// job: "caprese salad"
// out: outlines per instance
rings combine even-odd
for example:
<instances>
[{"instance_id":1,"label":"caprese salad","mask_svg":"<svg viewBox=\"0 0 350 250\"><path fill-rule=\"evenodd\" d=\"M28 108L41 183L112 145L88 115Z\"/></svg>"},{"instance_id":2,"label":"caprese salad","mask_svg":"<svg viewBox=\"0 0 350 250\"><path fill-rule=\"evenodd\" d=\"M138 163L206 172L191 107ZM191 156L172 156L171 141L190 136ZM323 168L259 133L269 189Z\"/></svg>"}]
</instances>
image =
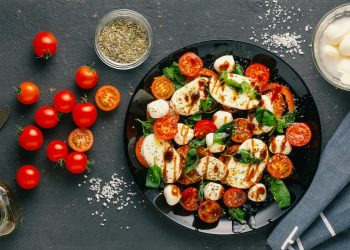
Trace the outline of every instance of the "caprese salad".
<instances>
[{"instance_id":1,"label":"caprese salad","mask_svg":"<svg viewBox=\"0 0 350 250\"><path fill-rule=\"evenodd\" d=\"M283 180L293 175L293 162L288 156L295 147L303 147L309 143L312 135L309 127L306 123L296 122L295 101L289 88L279 83L270 83L270 69L261 63L253 63L244 69L230 54L216 59L212 70L204 67L203 62L199 56L191 52L187 52L176 62L163 69L163 75L155 77L149 89L155 99L148 104L145 111L147 120L141 121L143 135L138 138L135 149L137 159L147 170L145 185L149 188L163 188L163 194L169 206L182 206L185 210L198 213L198 218L207 223L216 223L225 213L230 218L241 223L246 223L247 216L253 212L254 204L263 204L269 196L276 201L279 208L285 208L291 205L291 195Z\"/></svg>"}]
</instances>

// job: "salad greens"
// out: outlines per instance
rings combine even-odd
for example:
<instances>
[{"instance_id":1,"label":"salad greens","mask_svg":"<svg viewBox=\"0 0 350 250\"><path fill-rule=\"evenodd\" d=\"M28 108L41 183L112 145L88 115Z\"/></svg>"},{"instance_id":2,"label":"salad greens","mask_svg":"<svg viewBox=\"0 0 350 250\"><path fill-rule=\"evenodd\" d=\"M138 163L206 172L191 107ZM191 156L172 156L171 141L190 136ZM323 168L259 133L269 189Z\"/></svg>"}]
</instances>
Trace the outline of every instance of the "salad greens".
<instances>
[{"instance_id":1,"label":"salad greens","mask_svg":"<svg viewBox=\"0 0 350 250\"><path fill-rule=\"evenodd\" d=\"M234 155L234 158L239 162L249 164L258 164L263 161L263 160L264 159L255 157L252 153L247 150L241 149Z\"/></svg>"},{"instance_id":2,"label":"salad greens","mask_svg":"<svg viewBox=\"0 0 350 250\"><path fill-rule=\"evenodd\" d=\"M199 160L199 156L197 152L196 148L191 148L187 153L187 160L183 168L183 172L186 174L190 173L191 171L195 169L195 168L198 164Z\"/></svg>"},{"instance_id":3,"label":"salad greens","mask_svg":"<svg viewBox=\"0 0 350 250\"><path fill-rule=\"evenodd\" d=\"M174 85L176 90L184 86L185 82L185 77L180 70L178 65L176 62L172 62L174 63L169 67L164 68L163 70L163 74L172 81Z\"/></svg>"},{"instance_id":4,"label":"salad greens","mask_svg":"<svg viewBox=\"0 0 350 250\"><path fill-rule=\"evenodd\" d=\"M136 121L140 122L142 126L143 134L146 138L146 136L153 133L153 124L155 120L152 118L148 119L150 120L145 121L139 120L141 119L136 119Z\"/></svg>"},{"instance_id":5,"label":"salad greens","mask_svg":"<svg viewBox=\"0 0 350 250\"><path fill-rule=\"evenodd\" d=\"M270 126L274 126L277 132L280 133L284 133L284 129L288 128L295 120L295 113L293 112L289 112L284 115L279 119L276 118L274 114L270 111L266 109L264 109L258 108L257 110L256 108L255 116L258 122L263 125Z\"/></svg>"},{"instance_id":6,"label":"salad greens","mask_svg":"<svg viewBox=\"0 0 350 250\"><path fill-rule=\"evenodd\" d=\"M234 70L233 73L238 75L242 75L243 77L244 73L244 70L242 66L238 63L237 62Z\"/></svg>"},{"instance_id":7,"label":"salad greens","mask_svg":"<svg viewBox=\"0 0 350 250\"><path fill-rule=\"evenodd\" d=\"M285 208L291 205L291 199L290 194L288 189L282 180L273 178L274 177L269 177L267 181L269 182L271 192L278 205L279 208Z\"/></svg>"},{"instance_id":8,"label":"salad greens","mask_svg":"<svg viewBox=\"0 0 350 250\"><path fill-rule=\"evenodd\" d=\"M160 186L163 175L162 177L162 171L160 167L155 164L150 168L148 169L146 177L146 187L153 188L157 188Z\"/></svg>"},{"instance_id":9,"label":"salad greens","mask_svg":"<svg viewBox=\"0 0 350 250\"><path fill-rule=\"evenodd\" d=\"M247 223L245 219L246 214L245 213L243 209L237 208L229 208L228 211L229 216L234 220L240 223L241 224L245 224Z\"/></svg>"}]
</instances>

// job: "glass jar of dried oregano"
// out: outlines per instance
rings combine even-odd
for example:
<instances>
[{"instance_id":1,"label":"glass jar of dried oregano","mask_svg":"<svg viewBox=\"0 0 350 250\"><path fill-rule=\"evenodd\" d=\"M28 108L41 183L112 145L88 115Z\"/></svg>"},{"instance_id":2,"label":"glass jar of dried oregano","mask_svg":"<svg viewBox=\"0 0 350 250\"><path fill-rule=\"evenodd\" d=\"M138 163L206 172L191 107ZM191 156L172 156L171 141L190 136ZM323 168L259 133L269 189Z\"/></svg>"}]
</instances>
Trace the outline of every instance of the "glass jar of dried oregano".
<instances>
[{"instance_id":1,"label":"glass jar of dried oregano","mask_svg":"<svg viewBox=\"0 0 350 250\"><path fill-rule=\"evenodd\" d=\"M144 62L148 57L150 53L152 45L152 30L150 25L146 19L140 14L134 11L125 9L121 9L119 10L114 10L103 17L98 24L95 35L95 49L97 54L102 61L110 67L123 70L135 68Z\"/></svg>"}]
</instances>

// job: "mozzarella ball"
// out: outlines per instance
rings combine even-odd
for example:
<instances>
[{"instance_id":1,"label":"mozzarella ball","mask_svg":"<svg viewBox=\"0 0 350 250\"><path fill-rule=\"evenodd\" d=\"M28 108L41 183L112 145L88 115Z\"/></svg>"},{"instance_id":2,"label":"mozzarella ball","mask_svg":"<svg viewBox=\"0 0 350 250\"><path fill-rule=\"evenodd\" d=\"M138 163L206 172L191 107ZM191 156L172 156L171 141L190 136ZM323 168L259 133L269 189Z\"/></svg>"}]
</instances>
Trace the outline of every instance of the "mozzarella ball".
<instances>
[{"instance_id":1,"label":"mozzarella ball","mask_svg":"<svg viewBox=\"0 0 350 250\"><path fill-rule=\"evenodd\" d=\"M283 154L287 155L292 151L292 147L290 143L287 140L285 135L277 135L276 137L272 138L272 139L269 146L269 150L274 154Z\"/></svg>"},{"instance_id":2,"label":"mozzarella ball","mask_svg":"<svg viewBox=\"0 0 350 250\"><path fill-rule=\"evenodd\" d=\"M179 187L175 185L171 184L169 184L165 186L163 193L165 198L168 205L172 206L176 205L179 201L181 197L181 191Z\"/></svg>"},{"instance_id":3,"label":"mozzarella ball","mask_svg":"<svg viewBox=\"0 0 350 250\"><path fill-rule=\"evenodd\" d=\"M251 200L255 202L262 202L266 200L266 188L264 184L258 183L251 187L250 190L248 192L248 198Z\"/></svg>"},{"instance_id":4,"label":"mozzarella ball","mask_svg":"<svg viewBox=\"0 0 350 250\"><path fill-rule=\"evenodd\" d=\"M169 111L169 104L165 100L161 99L153 101L147 105L147 110L150 116L155 119L160 118L166 115Z\"/></svg>"},{"instance_id":5,"label":"mozzarella ball","mask_svg":"<svg viewBox=\"0 0 350 250\"><path fill-rule=\"evenodd\" d=\"M341 82L344 84L350 85L350 74L343 74L341 77Z\"/></svg>"},{"instance_id":6,"label":"mozzarella ball","mask_svg":"<svg viewBox=\"0 0 350 250\"><path fill-rule=\"evenodd\" d=\"M339 50L342 55L346 56L350 56L350 34L346 34L339 45Z\"/></svg>"},{"instance_id":7,"label":"mozzarella ball","mask_svg":"<svg viewBox=\"0 0 350 250\"><path fill-rule=\"evenodd\" d=\"M222 70L226 70L228 72L233 72L235 66L235 62L233 56L231 55L226 55L216 59L216 61L214 63L214 67L216 71L220 73Z\"/></svg>"},{"instance_id":8,"label":"mozzarella ball","mask_svg":"<svg viewBox=\"0 0 350 250\"><path fill-rule=\"evenodd\" d=\"M185 145L189 143L193 138L194 136L194 130L190 128L184 124L180 123L178 123L178 129L176 134L174 138L174 141L179 145Z\"/></svg>"},{"instance_id":9,"label":"mozzarella ball","mask_svg":"<svg viewBox=\"0 0 350 250\"><path fill-rule=\"evenodd\" d=\"M331 57L332 58L337 57L339 56L339 52L338 49L331 45L325 45L323 49L324 49L324 53L327 57Z\"/></svg>"},{"instance_id":10,"label":"mozzarella ball","mask_svg":"<svg viewBox=\"0 0 350 250\"><path fill-rule=\"evenodd\" d=\"M219 153L225 150L226 146L224 145L218 144L213 142L214 140L214 133L210 133L206 135L206 144L210 152L215 153Z\"/></svg>"},{"instance_id":11,"label":"mozzarella ball","mask_svg":"<svg viewBox=\"0 0 350 250\"><path fill-rule=\"evenodd\" d=\"M345 74L350 74L350 59L345 59L341 60L339 64L337 69L340 73Z\"/></svg>"},{"instance_id":12,"label":"mozzarella ball","mask_svg":"<svg viewBox=\"0 0 350 250\"><path fill-rule=\"evenodd\" d=\"M324 33L327 40L330 44L334 45L338 45L341 41L347 30L338 25L332 24L328 26Z\"/></svg>"},{"instance_id":13,"label":"mozzarella ball","mask_svg":"<svg viewBox=\"0 0 350 250\"><path fill-rule=\"evenodd\" d=\"M224 193L224 189L222 185L214 182L209 182L204 188L204 195L205 199L209 199L210 200L216 201L222 198L222 197Z\"/></svg>"},{"instance_id":14,"label":"mozzarella ball","mask_svg":"<svg viewBox=\"0 0 350 250\"><path fill-rule=\"evenodd\" d=\"M212 120L216 127L219 128L223 125L233 121L233 117L231 113L225 111L219 110L213 115Z\"/></svg>"}]
</instances>

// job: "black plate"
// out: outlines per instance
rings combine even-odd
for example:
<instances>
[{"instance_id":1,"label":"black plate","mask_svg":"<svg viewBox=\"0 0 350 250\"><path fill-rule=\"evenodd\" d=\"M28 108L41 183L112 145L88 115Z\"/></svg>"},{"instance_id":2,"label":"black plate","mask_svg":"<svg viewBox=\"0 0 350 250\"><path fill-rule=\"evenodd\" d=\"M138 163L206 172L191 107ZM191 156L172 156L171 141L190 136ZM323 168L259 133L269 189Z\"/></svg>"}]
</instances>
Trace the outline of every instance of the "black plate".
<instances>
[{"instance_id":1,"label":"black plate","mask_svg":"<svg viewBox=\"0 0 350 250\"><path fill-rule=\"evenodd\" d=\"M206 67L212 68L215 59L223 55L230 54L234 55L235 59L245 67L252 62L261 62L270 68L271 72L271 81L288 85L293 91L296 98L297 112L297 121L303 121L309 124L312 130L313 136L310 144L302 148L294 148L290 155L295 167L295 172L292 177L287 179L286 184L291 192L293 200L293 205L295 205L305 192L311 182L316 171L319 159L321 142L321 137L319 115L314 101L307 87L301 78L288 64L278 57L271 53L257 46L243 42L226 40L203 42L188 46L173 53L162 60L151 69L142 80L136 90L129 104L125 121L124 144L128 157L130 171L140 189L147 199L152 203L153 207L166 217L178 224L190 229L212 234L234 234L247 232L261 227L275 220L284 214L288 209L282 210L277 207L276 203L270 200L259 207L257 213L249 218L249 225L242 225L231 221L224 217L217 223L209 224L200 221L196 216L183 210L180 205L173 207L168 206L160 190L146 188L145 183L146 169L139 164L136 158L134 150L136 140L142 133L140 126L134 119L138 118L145 121L145 113L147 103L154 99L150 91L150 86L155 76L161 76L163 68L171 65L173 61L178 61L179 57L186 52L191 51L199 55L202 59Z\"/></svg>"}]
</instances>

